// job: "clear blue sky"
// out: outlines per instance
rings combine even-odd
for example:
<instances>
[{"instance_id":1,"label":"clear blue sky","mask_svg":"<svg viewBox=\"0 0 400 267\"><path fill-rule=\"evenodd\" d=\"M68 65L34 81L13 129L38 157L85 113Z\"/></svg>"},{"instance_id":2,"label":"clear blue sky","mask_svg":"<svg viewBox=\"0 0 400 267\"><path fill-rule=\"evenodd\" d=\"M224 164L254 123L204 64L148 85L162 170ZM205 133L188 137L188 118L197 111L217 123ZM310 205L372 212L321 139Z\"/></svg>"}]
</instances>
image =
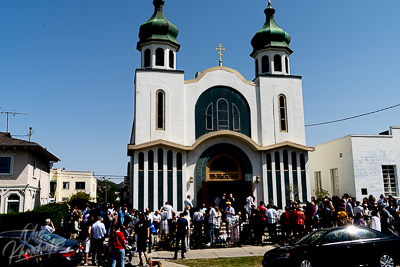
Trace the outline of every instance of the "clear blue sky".
<instances>
[{"instance_id":1,"label":"clear blue sky","mask_svg":"<svg viewBox=\"0 0 400 267\"><path fill-rule=\"evenodd\" d=\"M10 118L10 132L14 135L25 135L31 126L36 131L31 140L47 148L62 161L54 166L71 170L93 171L97 174L126 175L128 158L126 154L133 120L133 80L135 69L140 67L140 54L136 49L139 25L151 17L153 10L152 0L70 0L66 1L38 0L0 1L0 110L30 113ZM275 17L277 24L288 32L292 38L290 46L294 52L290 58L292 74L303 76L303 89L306 124L329 121L363 113L400 103L400 84L398 72L400 60L399 0L377 1L361 1L271 0L277 11ZM185 79L192 79L196 72L218 65L218 55L214 49L220 42L226 49L223 59L224 65L238 70L248 80L254 79L254 65L251 56L251 39L262 26L265 20L264 10L268 0L226 0L210 1L166 0L164 12L169 20L180 28L178 40L182 46L177 56L177 68L185 71ZM380 113L349 121L324 126L306 127L307 145L311 146L350 134L376 134L387 129L392 125L399 125L400 107ZM0 131L6 131L6 118L3 114L0 118Z\"/></svg>"}]
</instances>

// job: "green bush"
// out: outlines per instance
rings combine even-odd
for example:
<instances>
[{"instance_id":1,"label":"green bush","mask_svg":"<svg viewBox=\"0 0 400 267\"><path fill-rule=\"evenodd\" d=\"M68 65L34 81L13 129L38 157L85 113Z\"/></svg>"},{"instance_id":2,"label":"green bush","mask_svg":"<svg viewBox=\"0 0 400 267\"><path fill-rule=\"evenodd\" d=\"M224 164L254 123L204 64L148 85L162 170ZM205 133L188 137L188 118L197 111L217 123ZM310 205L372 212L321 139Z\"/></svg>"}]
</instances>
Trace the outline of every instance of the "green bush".
<instances>
[{"instance_id":1,"label":"green bush","mask_svg":"<svg viewBox=\"0 0 400 267\"><path fill-rule=\"evenodd\" d=\"M44 205L31 211L24 212L18 213L4 214L0 214L0 230L1 232L13 230L24 230L22 229L40 230L41 225L44 225L46 219L49 218L53 223L56 229L56 234L63 235L63 230L61 226L61 221L66 219L69 213L69 209L67 204L63 203L52 203L50 204Z\"/></svg>"}]
</instances>

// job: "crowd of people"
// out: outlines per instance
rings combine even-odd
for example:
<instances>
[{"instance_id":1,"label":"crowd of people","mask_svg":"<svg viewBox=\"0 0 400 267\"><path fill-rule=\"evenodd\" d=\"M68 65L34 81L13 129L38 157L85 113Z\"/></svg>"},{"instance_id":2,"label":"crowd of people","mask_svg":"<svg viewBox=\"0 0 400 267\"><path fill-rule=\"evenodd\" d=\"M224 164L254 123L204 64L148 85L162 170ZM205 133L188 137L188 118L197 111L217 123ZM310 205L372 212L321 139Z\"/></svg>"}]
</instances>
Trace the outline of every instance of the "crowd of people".
<instances>
[{"instance_id":1,"label":"crowd of people","mask_svg":"<svg viewBox=\"0 0 400 267\"><path fill-rule=\"evenodd\" d=\"M372 195L359 201L345 193L341 198L336 196L331 198L327 196L318 202L313 196L308 202L289 201L283 211L279 210L271 199L266 203L260 201L258 205L254 196L249 192L244 203L238 204L232 194L228 196L224 193L209 204L204 203L199 207L193 207L191 195L184 200L185 211L177 215L168 200L162 208L153 212L147 208L143 211L129 208L127 204L93 205L88 204L82 209L71 207L71 219L65 225L69 238L81 241L84 245L84 265L88 265L89 252L92 254L92 263L96 263L103 251L103 244L107 236L114 267L118 263L123 266L127 244L132 250L130 256L138 251L141 265L149 261L149 255L153 247L173 235L175 254L176 259L180 247L182 259L186 251L207 246L215 246L219 244L240 246L244 243L259 245L269 242L287 241L292 238L296 239L316 229L350 225L372 228L387 233L393 233L400 232L400 201L391 196L386 197L382 194L377 201ZM49 218L40 230L51 232L55 232L55 227Z\"/></svg>"}]
</instances>

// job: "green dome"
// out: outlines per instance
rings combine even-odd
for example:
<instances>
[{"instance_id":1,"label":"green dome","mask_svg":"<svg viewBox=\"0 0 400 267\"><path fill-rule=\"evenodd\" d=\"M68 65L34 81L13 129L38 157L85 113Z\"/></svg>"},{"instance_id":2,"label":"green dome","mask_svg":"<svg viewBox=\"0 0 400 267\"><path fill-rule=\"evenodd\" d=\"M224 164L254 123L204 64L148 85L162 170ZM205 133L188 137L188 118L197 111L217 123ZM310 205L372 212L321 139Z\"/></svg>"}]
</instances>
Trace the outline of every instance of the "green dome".
<instances>
[{"instance_id":1,"label":"green dome","mask_svg":"<svg viewBox=\"0 0 400 267\"><path fill-rule=\"evenodd\" d=\"M289 44L291 40L290 35L284 30L277 25L274 19L275 10L272 6L270 2L268 6L264 12L266 15L266 21L264 25L255 35L251 41L251 45L253 46L253 51L250 56L255 56L256 52L267 48L282 48L286 50L290 55L293 51L289 48Z\"/></svg>"},{"instance_id":2,"label":"green dome","mask_svg":"<svg viewBox=\"0 0 400 267\"><path fill-rule=\"evenodd\" d=\"M163 12L163 7L166 0L154 0L153 2L155 9L154 13L151 18L140 26L139 35L139 41L137 44L137 49L140 51L142 45L152 41L157 41L168 42L177 47L178 52L180 45L177 41L177 37L179 32L178 28L175 25L168 21Z\"/></svg>"}]
</instances>

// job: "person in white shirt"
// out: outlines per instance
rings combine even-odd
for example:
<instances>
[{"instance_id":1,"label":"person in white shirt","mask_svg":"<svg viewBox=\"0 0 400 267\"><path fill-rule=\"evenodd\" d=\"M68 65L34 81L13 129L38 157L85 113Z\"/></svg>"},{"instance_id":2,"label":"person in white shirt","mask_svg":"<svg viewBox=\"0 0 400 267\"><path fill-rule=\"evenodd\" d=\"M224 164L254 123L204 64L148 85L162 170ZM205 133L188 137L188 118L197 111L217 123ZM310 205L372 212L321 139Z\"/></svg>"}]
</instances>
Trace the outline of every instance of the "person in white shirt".
<instances>
[{"instance_id":1,"label":"person in white shirt","mask_svg":"<svg viewBox=\"0 0 400 267\"><path fill-rule=\"evenodd\" d=\"M214 230L216 222L216 217L217 215L215 209L211 206L213 205L209 205L209 210L208 225L209 223L208 235L210 239L210 242L206 245L208 246L212 246L210 245L215 243L215 241Z\"/></svg>"},{"instance_id":2,"label":"person in white shirt","mask_svg":"<svg viewBox=\"0 0 400 267\"><path fill-rule=\"evenodd\" d=\"M168 201L166 201L165 205L160 209L160 213L162 211L166 211L167 215L168 226L171 230L172 229L171 226L172 221L173 223L173 211L174 211L172 206L170 205Z\"/></svg>"},{"instance_id":3,"label":"person in white shirt","mask_svg":"<svg viewBox=\"0 0 400 267\"><path fill-rule=\"evenodd\" d=\"M235 214L235 211L233 207L231 206L231 202L226 202L227 207L226 207L225 211L226 217L226 221L228 236L231 234L231 222L232 216L236 215Z\"/></svg>"},{"instance_id":4,"label":"person in white shirt","mask_svg":"<svg viewBox=\"0 0 400 267\"><path fill-rule=\"evenodd\" d=\"M244 206L246 214L246 220L250 218L251 212L253 201L253 199L251 195L251 191L250 193L249 191L248 196L246 199L246 202Z\"/></svg>"},{"instance_id":5,"label":"person in white shirt","mask_svg":"<svg viewBox=\"0 0 400 267\"><path fill-rule=\"evenodd\" d=\"M380 218L378 216L378 212L375 210L374 209L371 213L372 217L371 216L370 228L378 231L381 231L381 225Z\"/></svg>"},{"instance_id":6,"label":"person in white shirt","mask_svg":"<svg viewBox=\"0 0 400 267\"><path fill-rule=\"evenodd\" d=\"M92 226L91 232L92 236L91 242L92 248L92 261L93 265L95 265L96 255L99 256L98 254L102 252L103 247L104 235L106 234L106 230L104 225L102 222L103 218L100 216L98 216L97 221Z\"/></svg>"},{"instance_id":7,"label":"person in white shirt","mask_svg":"<svg viewBox=\"0 0 400 267\"><path fill-rule=\"evenodd\" d=\"M266 221L267 221L268 231L269 235L272 240L273 244L275 241L275 239L277 234L276 230L276 226L277 220L276 221L277 215L277 214L276 210L269 205L267 205L267 209L265 213Z\"/></svg>"},{"instance_id":8,"label":"person in white shirt","mask_svg":"<svg viewBox=\"0 0 400 267\"><path fill-rule=\"evenodd\" d=\"M53 222L49 219L46 219L45 221L45 225L41 226L40 232L41 231L52 233L56 230L55 229Z\"/></svg>"},{"instance_id":9,"label":"person in white shirt","mask_svg":"<svg viewBox=\"0 0 400 267\"><path fill-rule=\"evenodd\" d=\"M204 219L203 213L202 213L198 207L196 207L193 216L193 223L194 227L193 232L193 238L195 242L194 243L194 247L198 247L200 244L201 246L200 242L202 235L202 226Z\"/></svg>"}]
</instances>

